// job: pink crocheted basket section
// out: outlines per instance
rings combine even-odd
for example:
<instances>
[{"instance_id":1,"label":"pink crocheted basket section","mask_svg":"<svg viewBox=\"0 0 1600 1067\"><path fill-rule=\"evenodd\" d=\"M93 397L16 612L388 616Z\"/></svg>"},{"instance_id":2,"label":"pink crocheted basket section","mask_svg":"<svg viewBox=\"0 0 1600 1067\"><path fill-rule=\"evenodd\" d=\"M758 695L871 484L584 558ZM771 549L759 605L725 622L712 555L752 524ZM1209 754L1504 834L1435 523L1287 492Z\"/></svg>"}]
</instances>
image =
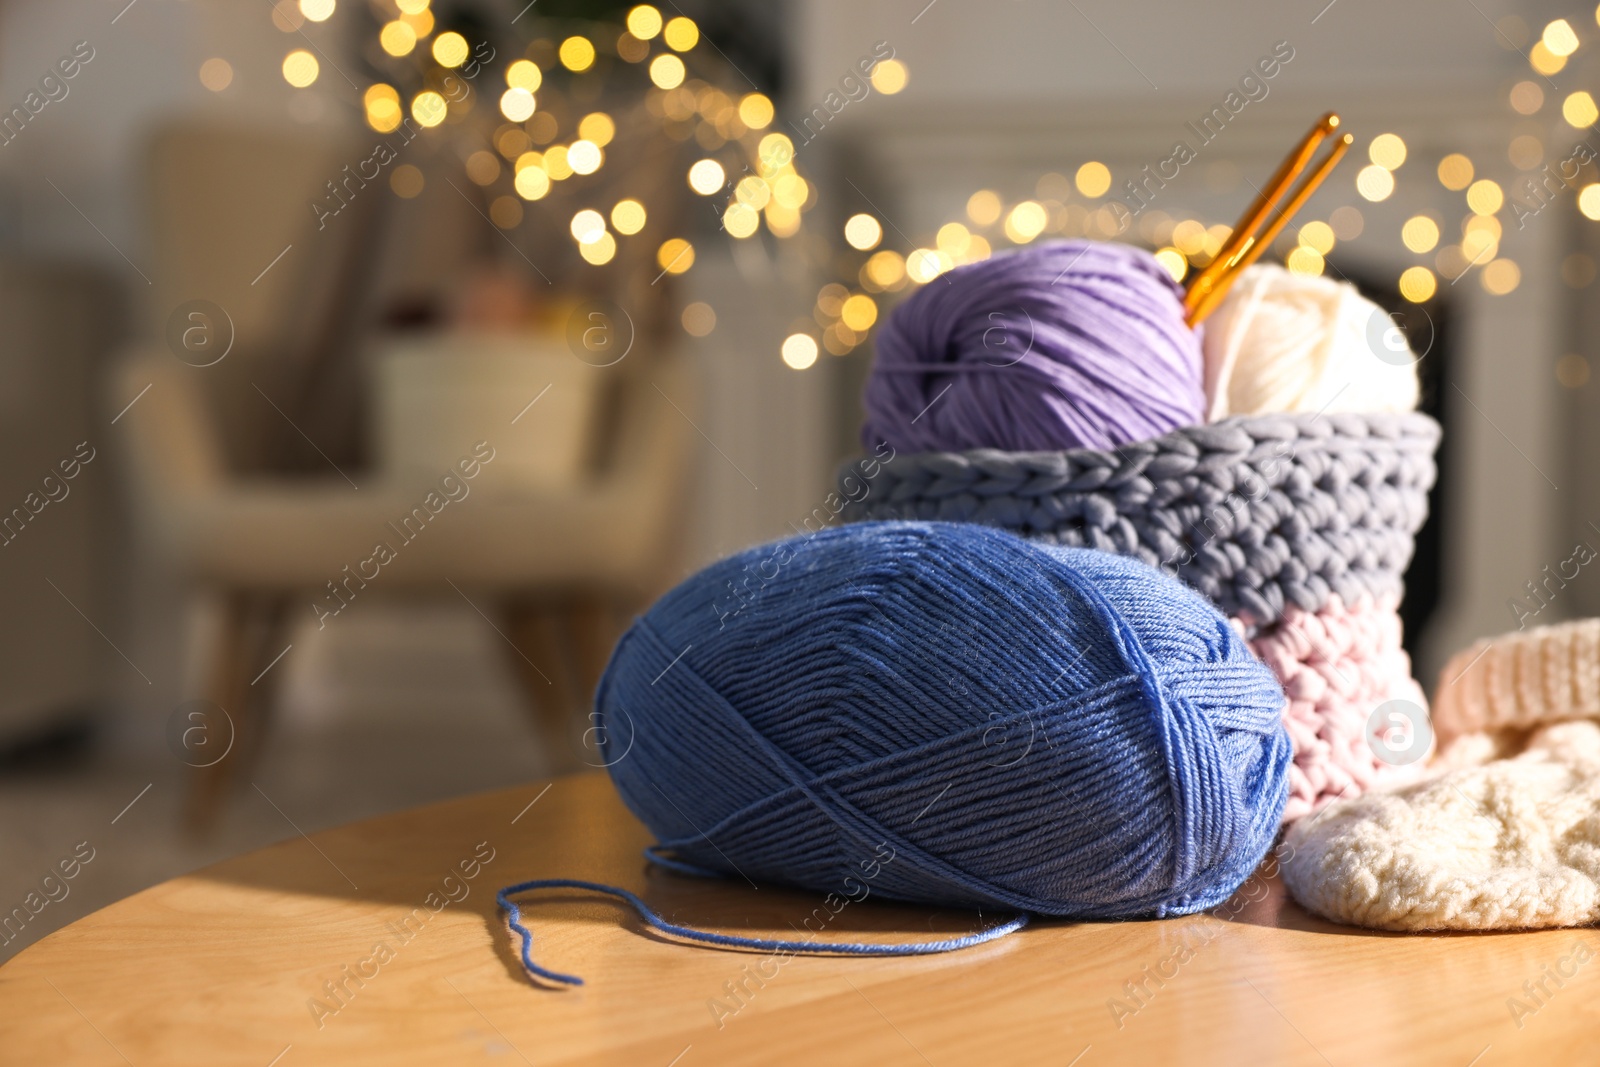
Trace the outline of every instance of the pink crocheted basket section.
<instances>
[{"instance_id":1,"label":"pink crocheted basket section","mask_svg":"<svg viewBox=\"0 0 1600 1067\"><path fill-rule=\"evenodd\" d=\"M1334 801L1380 787L1390 787L1419 778L1426 761L1423 757L1399 766L1381 759L1367 735L1369 719L1379 706L1391 700L1406 700L1426 714L1426 697L1411 673L1410 659L1402 647L1402 625L1397 612L1398 598L1386 597L1378 600L1365 596L1349 607L1336 595L1317 613L1290 607L1282 620L1260 631L1248 641L1253 651L1275 674L1289 697L1283 720L1293 742L1294 761L1290 771L1290 794L1283 821L1288 824Z\"/></svg>"}]
</instances>

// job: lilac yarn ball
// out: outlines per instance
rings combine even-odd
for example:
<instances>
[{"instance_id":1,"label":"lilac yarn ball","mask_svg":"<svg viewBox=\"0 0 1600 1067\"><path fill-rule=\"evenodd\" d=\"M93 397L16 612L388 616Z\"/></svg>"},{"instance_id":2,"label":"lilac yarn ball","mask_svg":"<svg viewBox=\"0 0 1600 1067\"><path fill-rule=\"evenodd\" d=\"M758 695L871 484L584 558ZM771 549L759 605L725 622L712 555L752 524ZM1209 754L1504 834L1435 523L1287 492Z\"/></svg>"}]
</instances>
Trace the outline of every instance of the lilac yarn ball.
<instances>
[{"instance_id":1,"label":"lilac yarn ball","mask_svg":"<svg viewBox=\"0 0 1600 1067\"><path fill-rule=\"evenodd\" d=\"M923 286L893 312L877 337L876 358L866 387L863 444L872 449L885 440L898 451L921 452L992 448L1010 451L1104 450L1204 421L1203 360L1198 333L1185 324L1181 290L1150 253L1124 244L1076 240L1048 243L957 268Z\"/></svg>"}]
</instances>

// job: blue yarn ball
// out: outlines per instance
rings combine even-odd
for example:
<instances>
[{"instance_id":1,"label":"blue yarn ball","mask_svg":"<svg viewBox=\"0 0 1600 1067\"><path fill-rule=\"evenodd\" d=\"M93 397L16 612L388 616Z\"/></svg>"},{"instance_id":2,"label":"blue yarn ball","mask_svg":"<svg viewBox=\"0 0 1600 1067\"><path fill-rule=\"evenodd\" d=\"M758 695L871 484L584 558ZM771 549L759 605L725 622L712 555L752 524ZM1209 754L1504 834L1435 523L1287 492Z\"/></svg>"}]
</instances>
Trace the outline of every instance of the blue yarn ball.
<instances>
[{"instance_id":1,"label":"blue yarn ball","mask_svg":"<svg viewBox=\"0 0 1600 1067\"><path fill-rule=\"evenodd\" d=\"M827 893L855 894L861 886L889 898L924 904L1011 908L1046 916L1104 919L1190 914L1222 903L1250 875L1274 840L1286 799L1291 745L1280 718L1285 694L1220 613L1199 595L1146 564L1101 552L1040 544L974 524L881 522L849 525L756 548L718 562L672 590L631 626L612 657L596 698L602 749L620 796L677 860L700 867Z\"/></svg>"}]
</instances>

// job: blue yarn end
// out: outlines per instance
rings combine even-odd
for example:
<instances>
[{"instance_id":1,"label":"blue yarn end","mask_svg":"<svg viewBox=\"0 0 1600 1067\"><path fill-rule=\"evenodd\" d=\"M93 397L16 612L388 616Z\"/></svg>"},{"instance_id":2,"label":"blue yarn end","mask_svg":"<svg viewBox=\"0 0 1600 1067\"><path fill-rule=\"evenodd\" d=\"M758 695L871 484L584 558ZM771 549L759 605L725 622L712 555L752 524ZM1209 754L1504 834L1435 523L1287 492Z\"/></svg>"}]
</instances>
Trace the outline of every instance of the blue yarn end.
<instances>
[{"instance_id":1,"label":"blue yarn end","mask_svg":"<svg viewBox=\"0 0 1600 1067\"><path fill-rule=\"evenodd\" d=\"M533 933L522 921L520 906L510 897L541 889L576 889L608 895L631 906L648 927L680 939L723 948L767 951L771 953L815 955L908 956L944 953L983 944L1021 929L1030 919L1025 913L1005 922L968 935L925 942L881 944L852 942L819 943L813 940L785 940L722 934L683 926L666 920L630 891L606 884L574 879L536 879L500 889L495 898L507 915L508 925L520 938L519 957L529 976L560 986L584 986L583 978L551 970L536 964L532 958Z\"/></svg>"}]
</instances>

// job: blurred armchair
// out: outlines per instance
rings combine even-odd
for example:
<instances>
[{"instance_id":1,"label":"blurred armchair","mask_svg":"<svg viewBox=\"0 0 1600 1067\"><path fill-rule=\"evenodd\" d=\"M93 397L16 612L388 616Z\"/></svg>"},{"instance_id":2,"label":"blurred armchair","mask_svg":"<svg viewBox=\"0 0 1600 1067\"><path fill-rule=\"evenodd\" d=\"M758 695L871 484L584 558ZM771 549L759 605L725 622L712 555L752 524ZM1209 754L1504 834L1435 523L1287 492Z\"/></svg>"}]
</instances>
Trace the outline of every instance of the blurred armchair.
<instances>
[{"instance_id":1,"label":"blurred armchair","mask_svg":"<svg viewBox=\"0 0 1600 1067\"><path fill-rule=\"evenodd\" d=\"M315 618L325 627L345 602L381 593L422 591L467 598L501 633L530 698L535 724L557 768L576 764L583 709L624 618L667 583L680 547L678 529L694 446L694 386L680 361L642 357L594 372L615 380L597 435L605 444L587 477L573 488L540 490L504 483L492 462L456 479L465 494L434 522L403 524L435 485L382 478L327 461L321 474L274 471L256 432L264 425L312 440L284 408L306 371L301 354L330 337L358 343L324 320L354 298L327 276L362 268L360 243L378 240L373 227L354 217L318 231L308 205L355 151L292 134L176 126L156 137L151 154L152 218L158 250L147 325L159 329L173 309L198 298L213 302L231 323L232 351L216 364L177 356L171 343L145 342L126 351L110 377L108 403L114 411L138 396L114 426L135 520L145 542L195 593L213 595L221 610L210 643L207 696L226 710L236 730L235 751L198 777L190 815L201 826L216 809L229 776L257 750L270 713L272 672L251 684L287 642L289 625ZM512 434L509 412L485 412L481 437L493 449L497 434ZM391 547L378 577L369 569L378 543ZM364 191L351 206L390 195L379 188ZM285 244L291 247L261 275L255 273Z\"/></svg>"}]
</instances>

